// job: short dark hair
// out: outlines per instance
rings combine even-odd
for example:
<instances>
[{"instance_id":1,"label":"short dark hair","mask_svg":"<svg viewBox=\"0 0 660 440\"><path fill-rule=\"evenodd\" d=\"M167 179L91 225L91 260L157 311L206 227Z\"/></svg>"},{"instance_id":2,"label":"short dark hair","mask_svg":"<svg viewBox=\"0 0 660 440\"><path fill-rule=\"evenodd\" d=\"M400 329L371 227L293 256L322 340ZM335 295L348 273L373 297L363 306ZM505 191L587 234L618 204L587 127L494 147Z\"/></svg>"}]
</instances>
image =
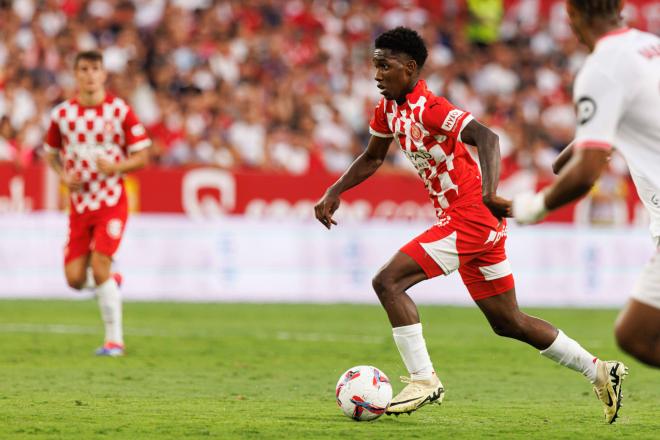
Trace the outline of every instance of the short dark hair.
<instances>
[{"instance_id":1,"label":"short dark hair","mask_svg":"<svg viewBox=\"0 0 660 440\"><path fill-rule=\"evenodd\" d=\"M74 62L74 68L76 68L81 60L96 61L103 62L103 56L100 51L92 50L87 51L82 51L77 53Z\"/></svg>"},{"instance_id":2,"label":"short dark hair","mask_svg":"<svg viewBox=\"0 0 660 440\"><path fill-rule=\"evenodd\" d=\"M419 34L414 30L400 26L385 32L378 36L375 41L375 49L388 49L396 53L403 53L409 55L417 64L421 70L428 56L428 52L425 43Z\"/></svg>"},{"instance_id":3,"label":"short dark hair","mask_svg":"<svg viewBox=\"0 0 660 440\"><path fill-rule=\"evenodd\" d=\"M584 15L588 17L609 17L618 15L622 4L622 0L568 0L572 5Z\"/></svg>"}]
</instances>

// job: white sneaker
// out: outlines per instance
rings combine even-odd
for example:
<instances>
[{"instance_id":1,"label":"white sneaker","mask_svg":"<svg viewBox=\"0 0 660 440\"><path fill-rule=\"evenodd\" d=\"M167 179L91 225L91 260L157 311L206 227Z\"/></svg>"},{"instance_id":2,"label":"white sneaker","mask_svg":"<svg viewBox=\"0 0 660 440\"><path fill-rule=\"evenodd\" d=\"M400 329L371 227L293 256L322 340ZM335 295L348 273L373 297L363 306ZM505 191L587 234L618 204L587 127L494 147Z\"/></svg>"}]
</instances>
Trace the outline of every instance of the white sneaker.
<instances>
[{"instance_id":1,"label":"white sneaker","mask_svg":"<svg viewBox=\"0 0 660 440\"><path fill-rule=\"evenodd\" d=\"M628 368L622 363L618 361L604 361L598 360L597 369L597 380L594 386L594 391L599 399L603 403L606 422L612 424L616 419L621 406L622 396L622 382L624 378L628 373Z\"/></svg>"},{"instance_id":2,"label":"white sneaker","mask_svg":"<svg viewBox=\"0 0 660 440\"><path fill-rule=\"evenodd\" d=\"M434 373L431 379L427 380L414 380L408 377L402 376L401 381L407 384L401 392L393 398L385 413L388 415L398 415L404 413L409 414L423 406L430 403L441 404L445 391L443 385Z\"/></svg>"}]
</instances>

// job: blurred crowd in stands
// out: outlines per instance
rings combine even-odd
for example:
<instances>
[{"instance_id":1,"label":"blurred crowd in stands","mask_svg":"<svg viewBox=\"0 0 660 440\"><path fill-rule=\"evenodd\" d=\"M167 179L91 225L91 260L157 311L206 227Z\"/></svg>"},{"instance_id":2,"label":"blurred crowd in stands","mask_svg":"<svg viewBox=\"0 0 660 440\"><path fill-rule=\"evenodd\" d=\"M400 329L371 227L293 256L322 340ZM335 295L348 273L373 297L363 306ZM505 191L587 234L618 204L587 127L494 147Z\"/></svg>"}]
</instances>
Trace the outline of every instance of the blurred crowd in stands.
<instances>
[{"instance_id":1,"label":"blurred crowd in stands","mask_svg":"<svg viewBox=\"0 0 660 440\"><path fill-rule=\"evenodd\" d=\"M374 82L371 59L373 40L381 31L403 24L419 31L429 46L430 55L423 73L430 88L473 114L499 134L505 166L548 173L554 156L571 140L575 126L570 85L586 54L569 31L562 2L537 0L165 0L0 0L0 161L12 161L19 168L38 160L50 108L75 93L71 60L78 50L101 49L109 74L108 89L129 101L154 140L153 161L163 166L208 165L231 169L255 169L299 174L321 170L340 173L367 144L369 119L380 96ZM390 172L411 172L401 155L392 154L385 169ZM538 13L540 4L546 5L545 14Z\"/></svg>"}]
</instances>

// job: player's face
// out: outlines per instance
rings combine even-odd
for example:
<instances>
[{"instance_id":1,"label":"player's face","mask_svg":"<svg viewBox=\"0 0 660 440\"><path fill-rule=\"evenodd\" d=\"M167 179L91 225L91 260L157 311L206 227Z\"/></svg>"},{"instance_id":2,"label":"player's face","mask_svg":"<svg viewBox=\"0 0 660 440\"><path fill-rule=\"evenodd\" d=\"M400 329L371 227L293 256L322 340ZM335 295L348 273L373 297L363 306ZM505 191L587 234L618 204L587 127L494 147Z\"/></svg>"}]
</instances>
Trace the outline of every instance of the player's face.
<instances>
[{"instance_id":1,"label":"player's face","mask_svg":"<svg viewBox=\"0 0 660 440\"><path fill-rule=\"evenodd\" d=\"M81 59L76 66L74 71L77 84L79 90L84 93L94 93L102 89L103 89L107 75L105 70L101 61Z\"/></svg>"},{"instance_id":2,"label":"player's face","mask_svg":"<svg viewBox=\"0 0 660 440\"><path fill-rule=\"evenodd\" d=\"M396 54L387 49L375 49L373 57L373 63L376 69L375 79L382 95L387 99L401 101L405 99L405 95L411 91L414 84L414 74L416 70L416 63L407 56L402 54Z\"/></svg>"}]
</instances>

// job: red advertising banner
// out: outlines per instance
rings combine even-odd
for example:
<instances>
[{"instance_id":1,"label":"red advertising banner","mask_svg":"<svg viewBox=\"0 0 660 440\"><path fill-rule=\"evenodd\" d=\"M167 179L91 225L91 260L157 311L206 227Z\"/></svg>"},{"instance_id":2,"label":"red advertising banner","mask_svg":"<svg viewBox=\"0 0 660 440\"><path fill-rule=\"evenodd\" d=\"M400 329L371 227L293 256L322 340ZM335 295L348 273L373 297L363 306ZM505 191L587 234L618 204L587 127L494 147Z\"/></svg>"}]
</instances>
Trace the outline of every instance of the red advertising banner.
<instances>
[{"instance_id":1,"label":"red advertising banner","mask_svg":"<svg viewBox=\"0 0 660 440\"><path fill-rule=\"evenodd\" d=\"M44 168L35 166L24 169L17 169L12 165L0 163L0 213L21 212L28 212L41 209L46 205L44 198L46 194L44 176L45 178Z\"/></svg>"},{"instance_id":2,"label":"red advertising banner","mask_svg":"<svg viewBox=\"0 0 660 440\"><path fill-rule=\"evenodd\" d=\"M313 174L294 176L286 174L255 172L230 172L214 168L168 169L151 168L137 173L129 179L129 194L138 190L139 208L141 212L185 212L193 217L210 216L221 214L246 214L253 217L310 217L314 204L337 176L325 174ZM400 175L376 175L345 194L343 207L352 217L361 218L377 217L382 218L433 218L433 211L422 182L414 176Z\"/></svg>"},{"instance_id":3,"label":"red advertising banner","mask_svg":"<svg viewBox=\"0 0 660 440\"><path fill-rule=\"evenodd\" d=\"M262 172L233 172L210 167L188 168L164 168L152 167L126 177L126 187L132 211L150 213L184 213L193 218L215 217L225 215L243 215L253 218L310 218L313 214L313 206L337 176L323 173L316 173L297 176L286 174ZM360 220L370 218L393 219L434 219L434 212L422 182L414 175L395 175L378 173L359 186L350 190L342 196L341 217ZM26 212L67 207L66 193L45 165L36 165L19 171L9 164L0 164L0 212ZM624 182L628 187L619 198L611 204L613 210L619 210L619 224L637 222L644 213L631 182ZM549 221L569 222L586 218L583 209L570 205L555 212L549 217ZM500 185L514 193L526 190L537 190L551 182L535 179L525 187L509 185L516 179L515 172L502 181Z\"/></svg>"}]
</instances>

